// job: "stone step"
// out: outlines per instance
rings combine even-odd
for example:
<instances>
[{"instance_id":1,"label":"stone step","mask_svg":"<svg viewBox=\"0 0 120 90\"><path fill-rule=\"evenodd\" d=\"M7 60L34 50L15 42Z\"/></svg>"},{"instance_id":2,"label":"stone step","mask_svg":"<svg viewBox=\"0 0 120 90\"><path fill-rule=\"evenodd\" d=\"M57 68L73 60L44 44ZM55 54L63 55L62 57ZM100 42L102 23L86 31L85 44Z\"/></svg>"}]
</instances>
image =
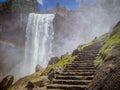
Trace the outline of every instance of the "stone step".
<instances>
[{"instance_id":1,"label":"stone step","mask_svg":"<svg viewBox=\"0 0 120 90\"><path fill-rule=\"evenodd\" d=\"M72 63L70 64L66 64L68 65L81 66L81 65L86 66L93 66L93 63L81 63L83 64L77 63Z\"/></svg>"},{"instance_id":2,"label":"stone step","mask_svg":"<svg viewBox=\"0 0 120 90\"><path fill-rule=\"evenodd\" d=\"M87 86L88 85L70 85L58 84L51 84L47 86L47 89L57 89L70 90L86 90Z\"/></svg>"},{"instance_id":3,"label":"stone step","mask_svg":"<svg viewBox=\"0 0 120 90\"><path fill-rule=\"evenodd\" d=\"M93 67L67 67L64 69L69 70L67 69L72 70L81 70L79 69L86 70L95 70L95 68Z\"/></svg>"},{"instance_id":4,"label":"stone step","mask_svg":"<svg viewBox=\"0 0 120 90\"><path fill-rule=\"evenodd\" d=\"M77 65L75 64L80 65L93 65L92 61L91 63L81 62L72 62L71 64Z\"/></svg>"},{"instance_id":5,"label":"stone step","mask_svg":"<svg viewBox=\"0 0 120 90\"><path fill-rule=\"evenodd\" d=\"M83 61L88 60L92 60L90 61L95 60L96 57L90 59L86 57L79 57L78 55L80 61L81 59L82 61L85 60Z\"/></svg>"},{"instance_id":6,"label":"stone step","mask_svg":"<svg viewBox=\"0 0 120 90\"><path fill-rule=\"evenodd\" d=\"M83 60L79 61L74 61L71 63L93 63L93 59L92 61L87 60L89 61L83 61L85 60L81 61Z\"/></svg>"},{"instance_id":7,"label":"stone step","mask_svg":"<svg viewBox=\"0 0 120 90\"><path fill-rule=\"evenodd\" d=\"M85 65L79 64L81 65L73 65L75 64L69 65L69 64L65 66L67 67L93 67L93 65Z\"/></svg>"},{"instance_id":8,"label":"stone step","mask_svg":"<svg viewBox=\"0 0 120 90\"><path fill-rule=\"evenodd\" d=\"M70 68L68 69L75 68L79 68L80 69L85 68L89 68L92 69L90 68L94 69L96 67L90 66L65 66L65 68Z\"/></svg>"},{"instance_id":9,"label":"stone step","mask_svg":"<svg viewBox=\"0 0 120 90\"><path fill-rule=\"evenodd\" d=\"M61 79L64 80L62 79L67 80L69 79L70 80L92 80L94 76L75 76L77 75L73 76L74 75L70 76L58 75L54 78L57 79Z\"/></svg>"},{"instance_id":10,"label":"stone step","mask_svg":"<svg viewBox=\"0 0 120 90\"><path fill-rule=\"evenodd\" d=\"M59 73L61 72L56 72L55 75L59 75L70 76L74 75L81 76L90 76L94 74L94 72L63 72Z\"/></svg>"},{"instance_id":11,"label":"stone step","mask_svg":"<svg viewBox=\"0 0 120 90\"><path fill-rule=\"evenodd\" d=\"M82 52L78 54L81 55L88 55L88 56L92 54L93 55L95 55L99 53L100 52Z\"/></svg>"},{"instance_id":12,"label":"stone step","mask_svg":"<svg viewBox=\"0 0 120 90\"><path fill-rule=\"evenodd\" d=\"M95 59L96 58L81 58L77 59L74 59L74 61L91 61Z\"/></svg>"},{"instance_id":13,"label":"stone step","mask_svg":"<svg viewBox=\"0 0 120 90\"><path fill-rule=\"evenodd\" d=\"M77 66L82 65L93 65L93 63L89 62L85 63L87 62L73 62L69 64L74 65L79 65Z\"/></svg>"},{"instance_id":14,"label":"stone step","mask_svg":"<svg viewBox=\"0 0 120 90\"><path fill-rule=\"evenodd\" d=\"M89 56L84 54L85 55L78 55L78 57L83 59L92 58L94 59L96 56L97 55L93 56Z\"/></svg>"},{"instance_id":15,"label":"stone step","mask_svg":"<svg viewBox=\"0 0 120 90\"><path fill-rule=\"evenodd\" d=\"M54 79L53 82L53 84L63 84L66 85L64 84L71 85L87 85L93 80L58 80Z\"/></svg>"},{"instance_id":16,"label":"stone step","mask_svg":"<svg viewBox=\"0 0 120 90\"><path fill-rule=\"evenodd\" d=\"M95 59L93 58L84 58L86 59L82 58L84 59L76 59L73 61L93 61Z\"/></svg>"},{"instance_id":17,"label":"stone step","mask_svg":"<svg viewBox=\"0 0 120 90\"><path fill-rule=\"evenodd\" d=\"M69 73L75 72L77 73L82 72L86 72L84 73L89 72L95 72L97 70L72 70L64 69L63 72L71 72Z\"/></svg>"}]
</instances>

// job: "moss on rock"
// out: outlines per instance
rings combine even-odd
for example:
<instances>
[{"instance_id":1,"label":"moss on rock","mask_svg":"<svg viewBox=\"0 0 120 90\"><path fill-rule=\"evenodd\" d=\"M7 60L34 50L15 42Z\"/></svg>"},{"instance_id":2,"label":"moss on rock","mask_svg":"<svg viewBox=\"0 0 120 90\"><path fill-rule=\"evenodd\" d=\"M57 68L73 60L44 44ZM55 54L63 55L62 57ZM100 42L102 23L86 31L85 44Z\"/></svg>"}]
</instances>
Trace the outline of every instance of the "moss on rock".
<instances>
[{"instance_id":1,"label":"moss on rock","mask_svg":"<svg viewBox=\"0 0 120 90\"><path fill-rule=\"evenodd\" d=\"M64 57L60 59L62 60L60 60L55 64L47 67L42 74L42 75L46 75L51 71L49 70L56 69L58 68L56 67L63 67L70 62L76 57L71 55L67 55Z\"/></svg>"},{"instance_id":2,"label":"moss on rock","mask_svg":"<svg viewBox=\"0 0 120 90\"><path fill-rule=\"evenodd\" d=\"M118 25L118 26L113 29L115 30L113 30L114 34L112 33L111 32L112 35L111 36L106 42L103 46L100 51L100 54L94 62L94 65L97 66L103 61L107 60L108 58L112 56L116 53L116 49L119 49L116 47L120 47L120 25ZM100 38L103 38L105 36L102 37ZM116 31L115 33L114 31ZM107 37L105 37L105 38L106 38ZM99 39L98 38L98 40L99 40Z\"/></svg>"},{"instance_id":3,"label":"moss on rock","mask_svg":"<svg viewBox=\"0 0 120 90\"><path fill-rule=\"evenodd\" d=\"M105 43L102 47L100 51L100 54L94 62L94 65L97 66L98 66L93 81L93 85L90 85L94 88L92 89L99 90L120 90L120 82L119 84L120 78L120 23L119 23L112 29L114 30L110 33L109 37Z\"/></svg>"}]
</instances>

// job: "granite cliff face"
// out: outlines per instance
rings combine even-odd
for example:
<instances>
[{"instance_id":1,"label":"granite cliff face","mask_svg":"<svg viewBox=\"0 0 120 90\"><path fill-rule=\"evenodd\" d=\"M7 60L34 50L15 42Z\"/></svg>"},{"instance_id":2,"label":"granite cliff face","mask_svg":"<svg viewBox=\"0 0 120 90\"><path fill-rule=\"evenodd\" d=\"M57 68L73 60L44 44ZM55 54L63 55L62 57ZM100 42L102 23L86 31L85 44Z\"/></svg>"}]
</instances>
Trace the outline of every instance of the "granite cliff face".
<instances>
[{"instance_id":1,"label":"granite cliff face","mask_svg":"<svg viewBox=\"0 0 120 90\"><path fill-rule=\"evenodd\" d=\"M28 14L32 12L39 12L37 0L30 0L32 1L23 0L19 1L19 0L18 1L14 0L9 0L6 2L1 4L0 8L2 8L0 12L1 12L0 15L0 39L5 40L9 42L12 42L18 45L23 46L24 46L25 34L26 25L27 25Z\"/></svg>"},{"instance_id":2,"label":"granite cliff face","mask_svg":"<svg viewBox=\"0 0 120 90\"><path fill-rule=\"evenodd\" d=\"M6 2L2 3L0 3L0 72L2 76L7 74L12 68L21 62L24 58L25 35L28 18L29 13L35 12L39 12L37 0L29 0L31 1L25 0L7 0Z\"/></svg>"}]
</instances>

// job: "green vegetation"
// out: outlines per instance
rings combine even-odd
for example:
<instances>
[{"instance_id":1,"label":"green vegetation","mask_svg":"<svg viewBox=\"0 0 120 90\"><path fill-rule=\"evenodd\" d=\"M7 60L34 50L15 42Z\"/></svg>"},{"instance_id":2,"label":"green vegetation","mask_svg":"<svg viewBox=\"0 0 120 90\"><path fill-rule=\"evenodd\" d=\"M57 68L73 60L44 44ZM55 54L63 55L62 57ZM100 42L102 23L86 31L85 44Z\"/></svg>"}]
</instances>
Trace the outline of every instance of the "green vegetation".
<instances>
[{"instance_id":1,"label":"green vegetation","mask_svg":"<svg viewBox=\"0 0 120 90\"><path fill-rule=\"evenodd\" d=\"M114 29L116 30L114 31L117 31L106 43L102 48L100 52L100 53L106 55L104 56L108 56L112 53L111 52L116 46L120 45L120 25Z\"/></svg>"},{"instance_id":2,"label":"green vegetation","mask_svg":"<svg viewBox=\"0 0 120 90\"><path fill-rule=\"evenodd\" d=\"M63 67L67 64L73 60L74 60L75 56L74 57L71 55L65 55L67 56L63 57L60 61L55 64L51 66L48 66L44 72L43 71L42 75L47 75L48 74L50 70L55 69L58 67Z\"/></svg>"},{"instance_id":3,"label":"green vegetation","mask_svg":"<svg viewBox=\"0 0 120 90\"><path fill-rule=\"evenodd\" d=\"M96 67L97 66L103 61L101 57L97 57L95 61L94 62L94 66Z\"/></svg>"},{"instance_id":4,"label":"green vegetation","mask_svg":"<svg viewBox=\"0 0 120 90\"><path fill-rule=\"evenodd\" d=\"M114 49L117 49L117 47L120 47L120 25L119 25L113 29L115 30L113 31L116 31L107 41L103 46L100 51L100 56L98 57L97 58L94 62L94 65L97 66L103 61L103 58L105 60L111 56L112 55L114 54L112 53Z\"/></svg>"}]
</instances>

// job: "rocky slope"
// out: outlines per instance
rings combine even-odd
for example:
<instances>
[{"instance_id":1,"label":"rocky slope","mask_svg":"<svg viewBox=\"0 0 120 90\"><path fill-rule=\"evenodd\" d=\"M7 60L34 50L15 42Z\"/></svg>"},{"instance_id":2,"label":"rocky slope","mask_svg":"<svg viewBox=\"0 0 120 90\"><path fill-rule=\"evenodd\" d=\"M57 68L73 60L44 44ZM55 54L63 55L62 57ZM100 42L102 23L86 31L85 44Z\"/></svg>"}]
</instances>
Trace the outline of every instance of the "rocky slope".
<instances>
[{"instance_id":1,"label":"rocky slope","mask_svg":"<svg viewBox=\"0 0 120 90\"><path fill-rule=\"evenodd\" d=\"M49 65L46 69L41 72L34 73L34 74L21 79L14 84L11 88L11 90L20 90L22 86L23 87L22 90L27 90L26 86L28 86L30 88L37 90L45 90L47 85L49 89L50 88L52 87L48 84L54 83L64 83L68 85L69 88L69 85L69 84L73 84L72 82L65 82L63 79L63 82L61 82L58 80L57 79L63 77L57 77L56 74L59 75L68 75L64 70L67 67L71 67L68 69L72 70L75 69L75 67L78 68L75 63L75 65L69 63L73 62L83 62L88 63L84 61L82 61L82 57L86 56L87 57L89 55L95 55L89 52L88 55L84 53L83 52L87 50L87 52L93 48L99 51L98 48L95 48L97 44L101 47L99 54L96 55L97 56L95 60L90 62L91 63L93 63L96 68L96 71L94 75L93 80L87 87L87 88L95 90L120 90L120 82L119 84L120 78L120 66L119 68L120 62L119 64L120 58L120 23L118 23L113 29L113 31L101 36L102 37L96 38L93 41L83 45L74 50L72 54L62 57L57 63L53 65ZM81 82L77 83L75 84L79 84L79 83L84 84ZM55 77L56 79L56 81L54 81L54 79ZM74 75L79 75L78 73ZM57 87L55 85L51 86L54 87L54 86ZM83 87L82 90L85 90ZM77 60L80 59L81 61ZM81 56L81 57L78 56L82 55ZM78 57L78 59L75 58ZM74 65L73 66L69 66L72 65ZM83 71L86 69L82 70ZM59 73L54 73L57 72ZM75 89L70 89L73 90ZM80 63L79 65L81 65ZM72 67L74 66L74 68ZM64 71L64 73L62 72ZM70 73L69 74L70 75L71 75ZM84 74L83 76L85 76ZM70 77L69 79L71 79ZM66 83L70 83L68 84ZM64 78L65 80L65 77ZM31 81L32 80L34 81Z\"/></svg>"},{"instance_id":2,"label":"rocky slope","mask_svg":"<svg viewBox=\"0 0 120 90\"><path fill-rule=\"evenodd\" d=\"M97 62L96 66L97 65L98 65L97 70L95 74L95 76L93 80L92 87L96 89L97 90L120 90L120 21L113 29L112 33L111 33L109 38L103 46L100 51L100 54L95 61L95 63Z\"/></svg>"}]
</instances>

